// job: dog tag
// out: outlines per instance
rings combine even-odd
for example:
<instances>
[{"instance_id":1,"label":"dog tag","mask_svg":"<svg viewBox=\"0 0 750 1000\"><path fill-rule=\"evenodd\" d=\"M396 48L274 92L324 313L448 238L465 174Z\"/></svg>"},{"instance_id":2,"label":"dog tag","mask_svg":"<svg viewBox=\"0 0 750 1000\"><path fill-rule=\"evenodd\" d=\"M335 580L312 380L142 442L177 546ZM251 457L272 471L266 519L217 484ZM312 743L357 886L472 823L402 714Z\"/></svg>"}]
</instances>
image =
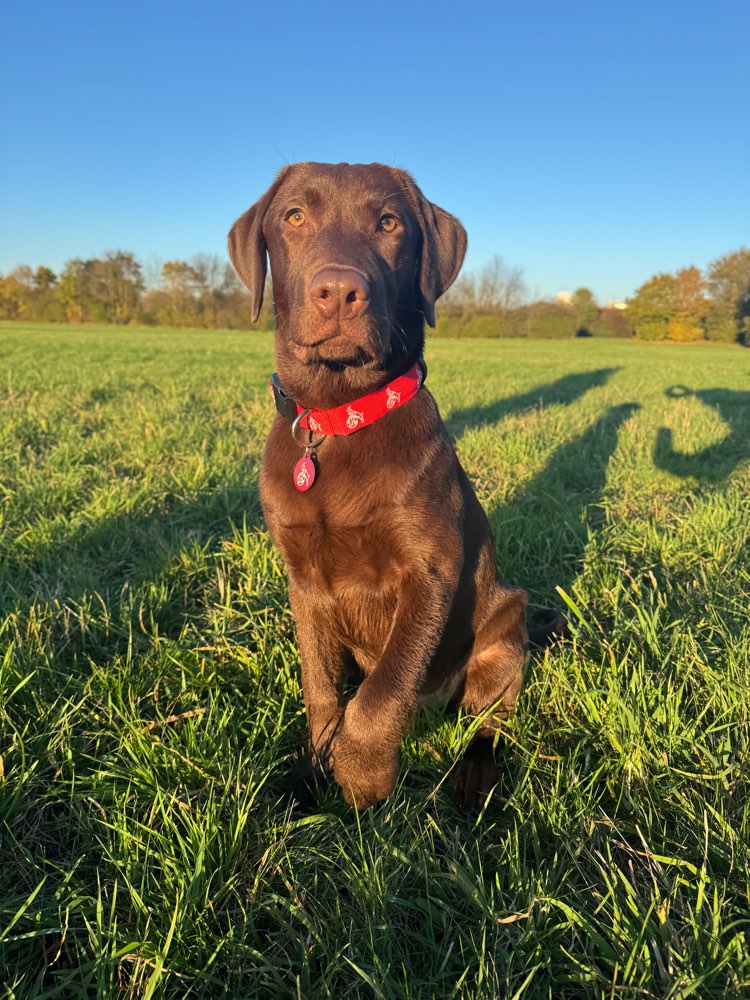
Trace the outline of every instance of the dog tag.
<instances>
[{"instance_id":1,"label":"dog tag","mask_svg":"<svg viewBox=\"0 0 750 1000\"><path fill-rule=\"evenodd\" d=\"M317 468L314 455L306 453L295 463L293 474L293 480L295 488L300 492L304 492L310 489L314 483L317 475Z\"/></svg>"}]
</instances>

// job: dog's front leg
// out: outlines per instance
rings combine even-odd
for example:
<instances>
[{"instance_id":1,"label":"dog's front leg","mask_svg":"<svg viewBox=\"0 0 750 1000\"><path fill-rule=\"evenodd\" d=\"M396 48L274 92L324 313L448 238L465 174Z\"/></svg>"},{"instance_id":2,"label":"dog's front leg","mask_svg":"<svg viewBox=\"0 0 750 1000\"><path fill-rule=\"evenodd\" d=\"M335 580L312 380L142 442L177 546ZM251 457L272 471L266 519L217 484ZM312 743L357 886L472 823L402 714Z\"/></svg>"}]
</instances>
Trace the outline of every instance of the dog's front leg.
<instances>
[{"instance_id":1,"label":"dog's front leg","mask_svg":"<svg viewBox=\"0 0 750 1000\"><path fill-rule=\"evenodd\" d=\"M346 664L346 651L337 639L335 628L327 627L325 609L312 604L301 589L291 586L290 591L291 604L294 616L301 662L302 682L310 741L310 753L312 766L331 770L331 744L340 724L343 711L342 693Z\"/></svg>"},{"instance_id":2,"label":"dog's front leg","mask_svg":"<svg viewBox=\"0 0 750 1000\"><path fill-rule=\"evenodd\" d=\"M362 810L385 798L393 791L398 775L401 739L413 720L426 671L440 639L453 597L457 574L447 574L441 579L426 574L404 578L394 622L385 649L375 670L362 682L356 695L347 705L341 726L333 741L334 775L348 803Z\"/></svg>"},{"instance_id":3,"label":"dog's front leg","mask_svg":"<svg viewBox=\"0 0 750 1000\"><path fill-rule=\"evenodd\" d=\"M346 668L346 651L335 637L336 631L325 624L325 610L315 606L292 586L290 595L295 621L301 662L302 682L310 741L311 761L314 767L330 770L332 741L339 727L343 711L342 693L344 676Z\"/></svg>"}]
</instances>

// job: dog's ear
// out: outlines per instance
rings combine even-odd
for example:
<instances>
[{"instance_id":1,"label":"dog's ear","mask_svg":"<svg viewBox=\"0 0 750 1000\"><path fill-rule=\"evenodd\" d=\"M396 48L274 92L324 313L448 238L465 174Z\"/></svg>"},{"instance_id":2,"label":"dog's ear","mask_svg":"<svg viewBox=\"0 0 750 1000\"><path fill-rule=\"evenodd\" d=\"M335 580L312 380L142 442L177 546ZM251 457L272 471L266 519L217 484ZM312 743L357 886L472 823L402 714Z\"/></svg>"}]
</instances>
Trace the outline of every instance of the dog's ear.
<instances>
[{"instance_id":1,"label":"dog's ear","mask_svg":"<svg viewBox=\"0 0 750 1000\"><path fill-rule=\"evenodd\" d=\"M269 206L290 168L285 166L278 175L269 189L260 199L236 220L229 233L228 240L229 257L236 273L240 279L250 291L252 296L252 322L257 321L262 304L267 267L266 259L267 248L263 232L265 216Z\"/></svg>"},{"instance_id":2,"label":"dog's ear","mask_svg":"<svg viewBox=\"0 0 750 1000\"><path fill-rule=\"evenodd\" d=\"M424 316L430 326L435 327L435 302L450 286L456 278L464 260L467 247L467 233L457 218L427 200L406 170L402 172L407 188L411 194L422 232L422 239L419 278L419 289Z\"/></svg>"}]
</instances>

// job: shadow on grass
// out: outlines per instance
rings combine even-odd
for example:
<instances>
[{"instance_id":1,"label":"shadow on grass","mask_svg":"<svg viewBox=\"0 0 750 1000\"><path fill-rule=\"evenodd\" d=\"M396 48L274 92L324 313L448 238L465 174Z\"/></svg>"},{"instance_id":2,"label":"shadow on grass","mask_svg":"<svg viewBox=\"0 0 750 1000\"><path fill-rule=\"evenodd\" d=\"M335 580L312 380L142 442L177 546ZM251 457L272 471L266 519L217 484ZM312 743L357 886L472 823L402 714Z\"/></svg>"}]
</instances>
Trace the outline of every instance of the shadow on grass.
<instances>
[{"instance_id":1,"label":"shadow on grass","mask_svg":"<svg viewBox=\"0 0 750 1000\"><path fill-rule=\"evenodd\" d=\"M162 508L143 512L128 512L107 517L90 527L82 526L59 544L43 547L28 555L5 560L2 569L5 585L0 593L0 612L9 612L15 606L41 601L46 603L66 599L78 600L85 593L98 593L104 598L117 592L126 584L137 585L153 578L177 555L193 544L202 546L226 530L228 522L241 522L245 516L251 526L260 521L257 483L229 484L214 492L166 503Z\"/></svg>"},{"instance_id":2,"label":"shadow on grass","mask_svg":"<svg viewBox=\"0 0 750 1000\"><path fill-rule=\"evenodd\" d=\"M151 632L155 627L161 635L178 636L188 619L201 610L207 574L214 571L211 555L232 532L232 526L245 522L249 529L261 523L257 481L248 477L196 496L164 502L157 510L114 514L89 526L83 525L64 540L4 559L0 568L0 616L18 616L22 619L52 615L60 653L75 660L77 648L112 656L132 639L130 624L144 614ZM69 629L69 614L59 615L60 608L72 608L72 618L80 621L80 628Z\"/></svg>"},{"instance_id":3,"label":"shadow on grass","mask_svg":"<svg viewBox=\"0 0 750 1000\"><path fill-rule=\"evenodd\" d=\"M501 566L516 569L516 575L529 574L530 578L518 580L546 604L560 608L561 601L555 589L558 585L568 593L581 569L589 533L600 526L604 518L601 502L606 484L608 466L616 450L622 425L640 408L635 402L612 406L581 434L558 449L545 467L511 501L487 510L496 540Z\"/></svg>"},{"instance_id":4,"label":"shadow on grass","mask_svg":"<svg viewBox=\"0 0 750 1000\"><path fill-rule=\"evenodd\" d=\"M692 477L702 482L716 484L728 478L739 465L750 459L750 392L719 388L692 390L679 384L666 390L665 394L672 399L692 396L714 409L730 430L723 440L692 454L681 453L674 449L671 430L663 427L659 429L654 452L654 464L660 469L682 478Z\"/></svg>"},{"instance_id":5,"label":"shadow on grass","mask_svg":"<svg viewBox=\"0 0 750 1000\"><path fill-rule=\"evenodd\" d=\"M444 421L451 436L460 437L469 428L494 423L507 416L522 413L536 407L545 407L555 405L570 405L591 389L603 386L618 369L610 367L570 374L522 393L493 401L488 404L453 410Z\"/></svg>"}]
</instances>

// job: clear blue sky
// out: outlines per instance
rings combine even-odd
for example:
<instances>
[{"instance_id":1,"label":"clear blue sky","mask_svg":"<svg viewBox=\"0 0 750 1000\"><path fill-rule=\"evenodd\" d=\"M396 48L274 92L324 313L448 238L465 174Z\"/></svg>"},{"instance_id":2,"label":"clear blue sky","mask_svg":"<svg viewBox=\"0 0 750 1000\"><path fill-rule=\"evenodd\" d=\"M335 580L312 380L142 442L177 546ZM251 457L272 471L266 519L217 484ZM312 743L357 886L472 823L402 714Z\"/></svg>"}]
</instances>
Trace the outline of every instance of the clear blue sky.
<instances>
[{"instance_id":1,"label":"clear blue sky","mask_svg":"<svg viewBox=\"0 0 750 1000\"><path fill-rule=\"evenodd\" d=\"M522 269L531 290L541 295L588 284L602 300L624 297L656 271L707 262L750 241L750 3L746 0L628 0L624 2L381 2L157 2L102 3L5 0L3 14L0 272L21 262L58 268L71 256L91 256L116 247L134 251L143 261L189 256L198 251L225 253L225 233L235 217L260 195L285 160L380 161L409 168L428 197L461 217L470 235L469 267L478 267L495 253Z\"/></svg>"}]
</instances>

